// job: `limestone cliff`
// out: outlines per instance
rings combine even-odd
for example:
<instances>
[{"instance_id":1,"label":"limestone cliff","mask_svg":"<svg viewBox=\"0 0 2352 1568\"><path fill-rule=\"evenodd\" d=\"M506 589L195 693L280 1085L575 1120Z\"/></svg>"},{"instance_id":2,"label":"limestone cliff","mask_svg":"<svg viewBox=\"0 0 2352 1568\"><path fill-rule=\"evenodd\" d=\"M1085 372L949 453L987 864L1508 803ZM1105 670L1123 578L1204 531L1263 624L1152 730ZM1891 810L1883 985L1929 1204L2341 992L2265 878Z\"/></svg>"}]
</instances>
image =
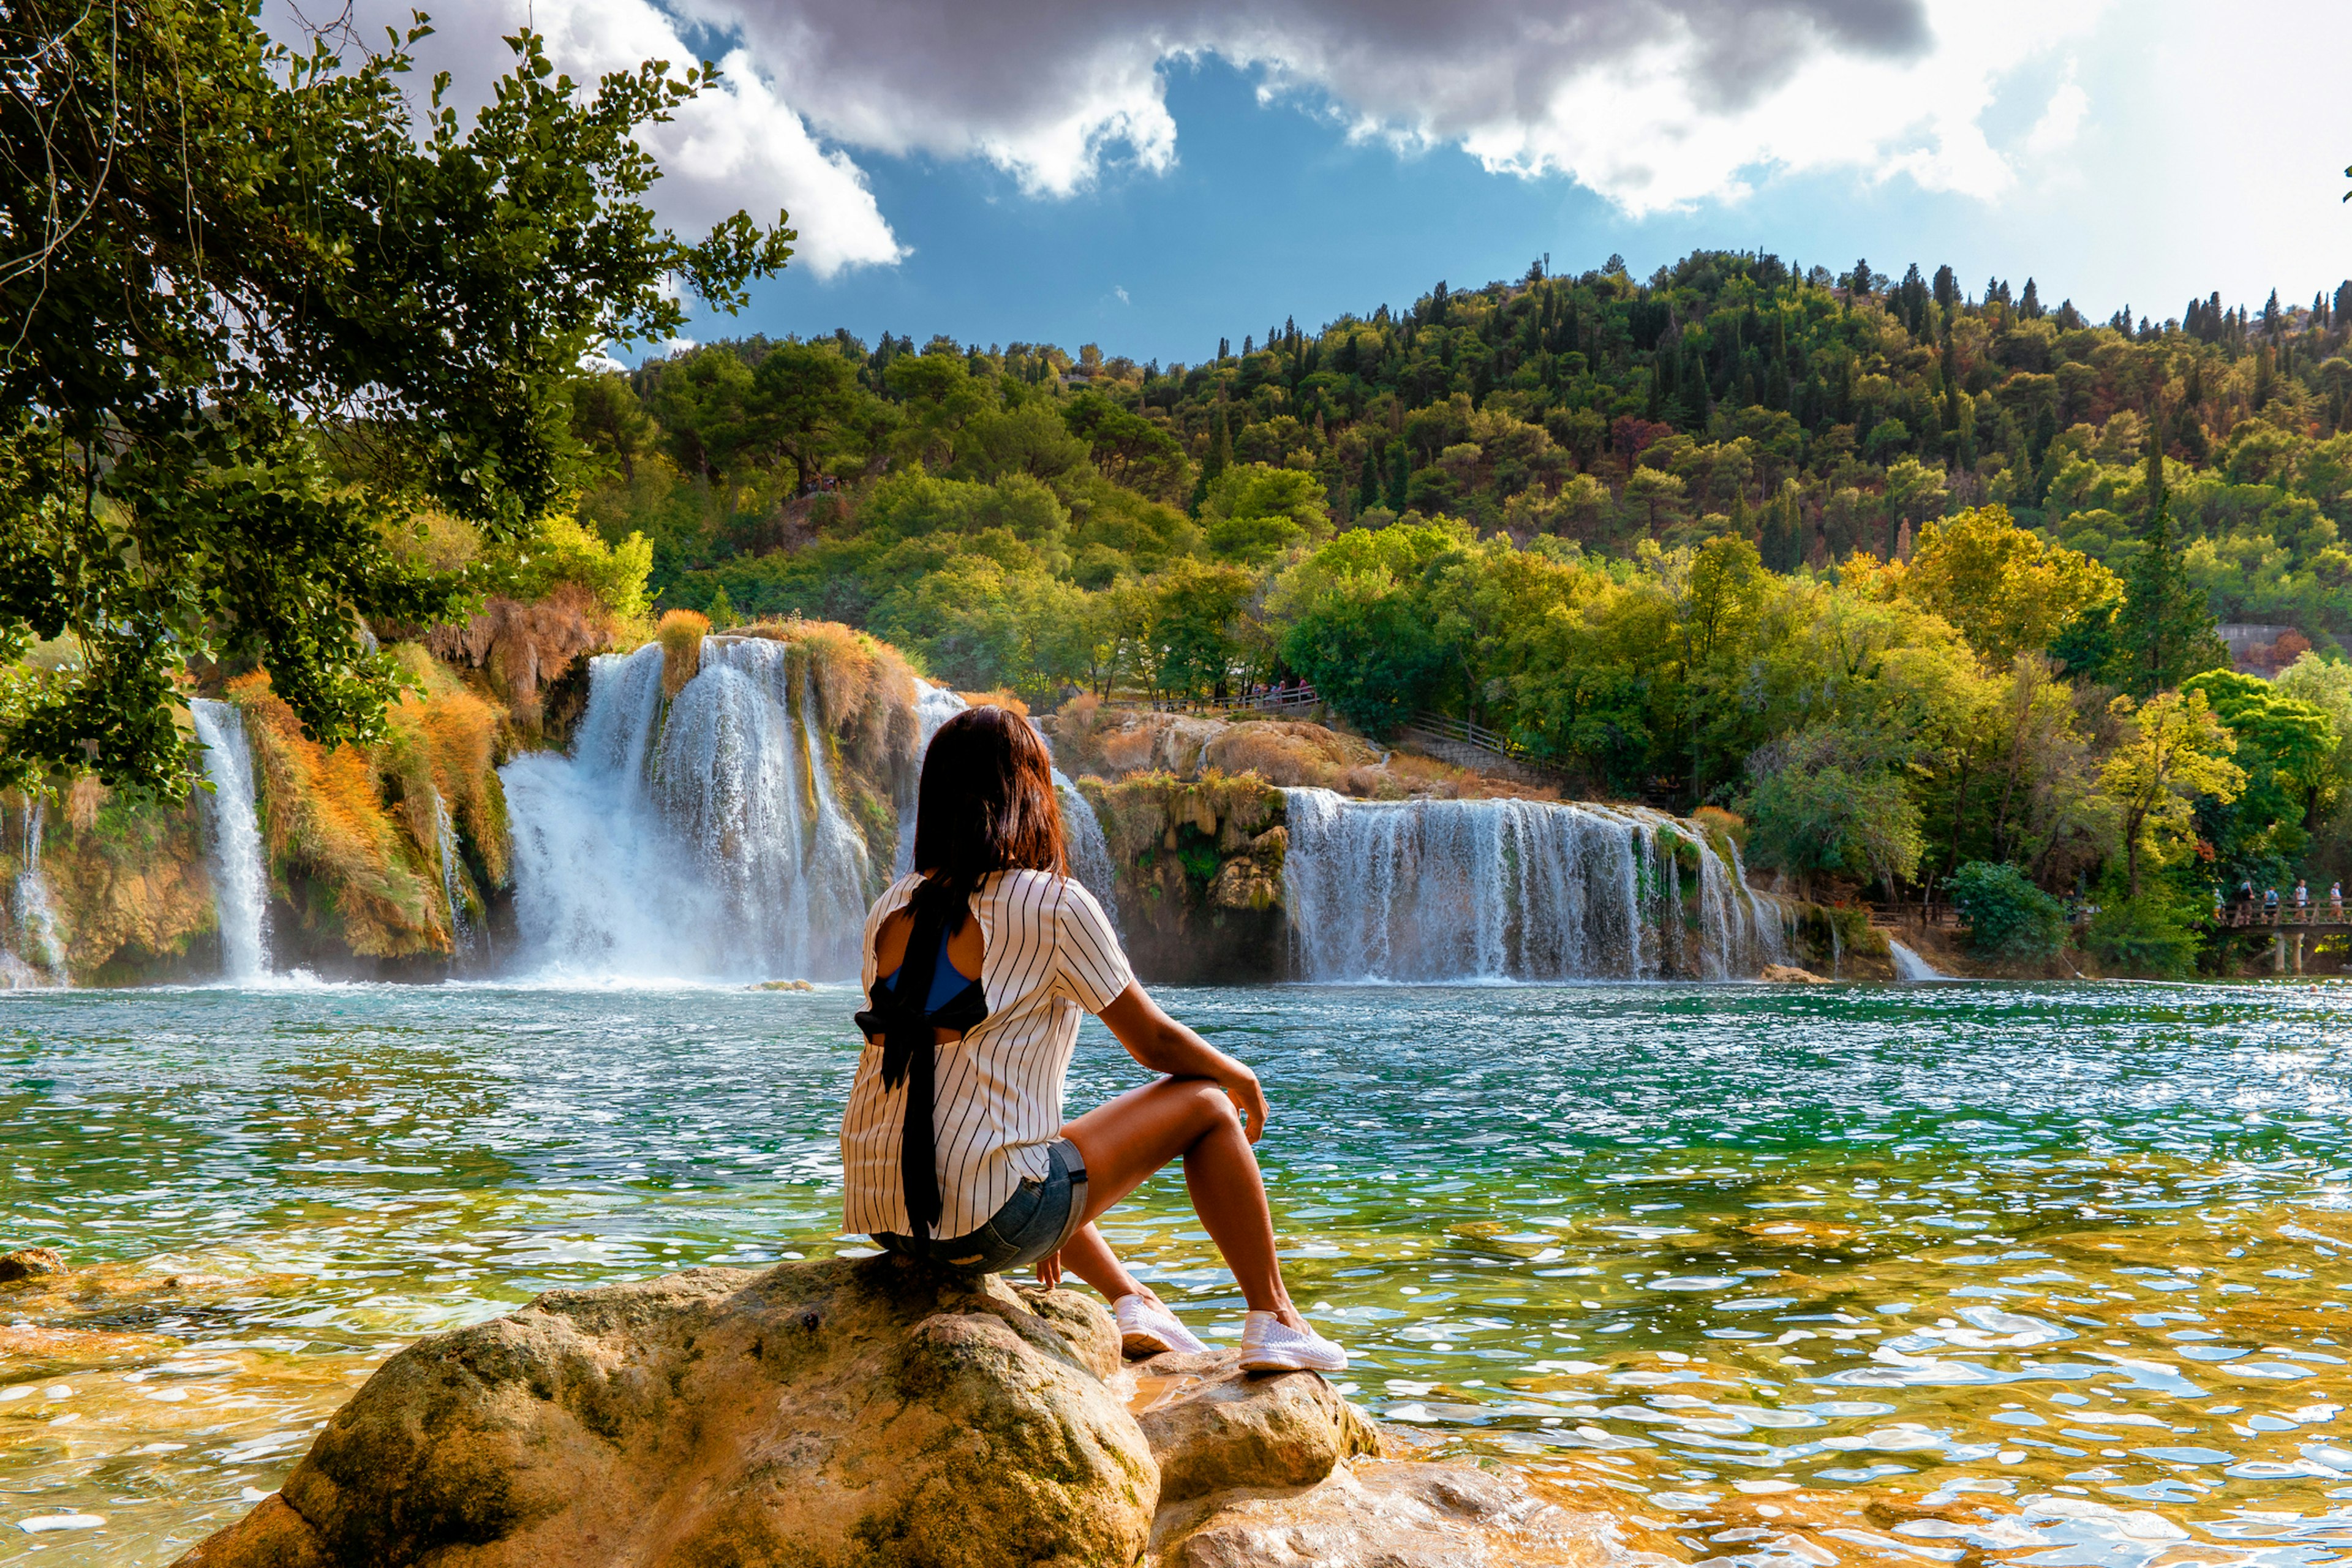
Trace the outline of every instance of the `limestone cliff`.
<instances>
[{"instance_id":1,"label":"limestone cliff","mask_svg":"<svg viewBox=\"0 0 2352 1568\"><path fill-rule=\"evenodd\" d=\"M1154 981L1232 983L1280 977L1288 950L1282 892L1286 836L1282 792L1255 773L1226 774L1213 771L1190 781L1164 773L1141 773L1113 783L1084 777L1077 785L1095 809L1111 855L1126 944L1139 973Z\"/></svg>"}]
</instances>

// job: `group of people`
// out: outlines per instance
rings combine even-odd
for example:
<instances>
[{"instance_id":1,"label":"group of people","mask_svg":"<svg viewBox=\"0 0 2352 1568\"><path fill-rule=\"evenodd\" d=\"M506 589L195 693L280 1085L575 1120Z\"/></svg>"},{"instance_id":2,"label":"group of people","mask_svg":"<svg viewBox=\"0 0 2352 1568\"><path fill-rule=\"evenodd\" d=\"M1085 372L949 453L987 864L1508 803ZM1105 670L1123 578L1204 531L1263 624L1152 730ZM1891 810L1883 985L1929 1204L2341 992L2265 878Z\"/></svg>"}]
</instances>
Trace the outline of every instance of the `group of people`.
<instances>
[{"instance_id":1,"label":"group of people","mask_svg":"<svg viewBox=\"0 0 2352 1568\"><path fill-rule=\"evenodd\" d=\"M2241 883L2234 919L2227 918L2220 891L2216 889L2215 922L2243 926L2257 923L2257 892L2250 879ZM2285 905L2276 886L2263 890L2260 898L2260 924L2279 925ZM2293 924L2309 922L2313 900L2305 880L2299 878L2292 892ZM2331 923L2342 922L2344 916L2343 889L2340 879L2330 885L2326 900L2327 919Z\"/></svg>"}]
</instances>

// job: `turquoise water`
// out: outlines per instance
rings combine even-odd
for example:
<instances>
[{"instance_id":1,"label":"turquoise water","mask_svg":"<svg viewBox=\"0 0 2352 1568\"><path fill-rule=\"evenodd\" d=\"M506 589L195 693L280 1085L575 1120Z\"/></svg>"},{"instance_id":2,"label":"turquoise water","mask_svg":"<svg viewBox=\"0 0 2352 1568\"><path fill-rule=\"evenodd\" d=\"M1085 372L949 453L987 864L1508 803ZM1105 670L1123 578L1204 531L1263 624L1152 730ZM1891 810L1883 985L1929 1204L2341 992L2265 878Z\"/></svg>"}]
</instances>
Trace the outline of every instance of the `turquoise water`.
<instances>
[{"instance_id":1,"label":"turquoise water","mask_svg":"<svg viewBox=\"0 0 2352 1568\"><path fill-rule=\"evenodd\" d=\"M1276 1110L1262 1149L1296 1295L1353 1352L1352 1395L1423 1448L1509 1463L1574 1505L1611 1509L1660 1551L1722 1563L2324 1563L2352 1555L2352 988L1966 984L1885 987L1261 988L1167 991L1170 1008L1260 1069ZM60 1246L79 1267L67 1287L0 1291L0 1561L160 1564L275 1487L324 1417L384 1354L415 1334L492 1316L547 1288L841 1250L835 1126L855 1058L850 993L552 992L446 986L13 994L0 1000L0 1240ZM1236 1335L1240 1304L1171 1175L1111 1216L1107 1234L1205 1336ZM1093 1024L1070 1085L1075 1110L1142 1079Z\"/></svg>"}]
</instances>

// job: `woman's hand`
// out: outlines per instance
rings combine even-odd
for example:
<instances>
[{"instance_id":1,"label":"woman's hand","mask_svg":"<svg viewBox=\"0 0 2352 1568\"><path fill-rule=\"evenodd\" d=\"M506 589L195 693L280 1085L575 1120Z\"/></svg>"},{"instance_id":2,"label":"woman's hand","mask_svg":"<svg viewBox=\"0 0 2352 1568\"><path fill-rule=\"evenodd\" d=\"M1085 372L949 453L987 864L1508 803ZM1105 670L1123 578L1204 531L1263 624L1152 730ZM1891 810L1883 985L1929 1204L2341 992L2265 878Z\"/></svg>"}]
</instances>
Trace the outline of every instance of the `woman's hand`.
<instances>
[{"instance_id":1,"label":"woman's hand","mask_svg":"<svg viewBox=\"0 0 2352 1568\"><path fill-rule=\"evenodd\" d=\"M1262 1138L1269 1111L1262 1088L1255 1073L1244 1065L1229 1058L1233 1070L1218 1077L1217 1081L1233 1101L1244 1121L1246 1138L1253 1145Z\"/></svg>"},{"instance_id":2,"label":"woman's hand","mask_svg":"<svg viewBox=\"0 0 2352 1568\"><path fill-rule=\"evenodd\" d=\"M1060 1253L1058 1251L1039 1260L1034 1266L1035 1275L1040 1285L1047 1289L1058 1286L1063 1275Z\"/></svg>"}]
</instances>

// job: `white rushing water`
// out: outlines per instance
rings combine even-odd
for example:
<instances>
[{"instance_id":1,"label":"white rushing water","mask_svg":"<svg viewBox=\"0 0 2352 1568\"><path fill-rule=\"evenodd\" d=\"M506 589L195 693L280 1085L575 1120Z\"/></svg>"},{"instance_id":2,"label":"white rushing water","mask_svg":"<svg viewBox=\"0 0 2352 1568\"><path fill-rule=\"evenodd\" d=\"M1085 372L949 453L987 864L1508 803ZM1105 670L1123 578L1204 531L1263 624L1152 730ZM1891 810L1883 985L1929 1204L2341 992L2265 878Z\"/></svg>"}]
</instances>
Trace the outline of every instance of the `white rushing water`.
<instances>
[{"instance_id":1,"label":"white rushing water","mask_svg":"<svg viewBox=\"0 0 2352 1568\"><path fill-rule=\"evenodd\" d=\"M223 979L244 984L262 978L269 972L267 923L268 884L258 829L252 759L240 710L231 703L196 698L189 702L194 731L204 748L204 768L212 787L205 807L211 836L210 866L223 952Z\"/></svg>"},{"instance_id":2,"label":"white rushing water","mask_svg":"<svg viewBox=\"0 0 2352 1568\"><path fill-rule=\"evenodd\" d=\"M14 942L0 942L0 989L68 985L67 958L40 863L46 811L45 801L34 795L24 807L18 868L13 885L16 931Z\"/></svg>"},{"instance_id":3,"label":"white rushing water","mask_svg":"<svg viewBox=\"0 0 2352 1568\"><path fill-rule=\"evenodd\" d=\"M670 703L662 699L663 652L657 645L592 662L590 700L572 754L521 756L502 769L515 847L516 908L527 963L550 974L625 979L839 979L853 975L872 876L865 843L836 800L804 655L768 638L714 637L703 640L698 673Z\"/></svg>"},{"instance_id":4,"label":"white rushing water","mask_svg":"<svg viewBox=\"0 0 2352 1568\"><path fill-rule=\"evenodd\" d=\"M1782 952L1780 909L1748 889L1737 865L1727 866L1697 829L1654 812L1517 800L1361 802L1319 789L1287 789L1286 899L1297 971L1317 981L1530 980L1684 977L1724 979L1751 976ZM1699 883L1686 901L1676 841L1696 848Z\"/></svg>"},{"instance_id":5,"label":"white rushing water","mask_svg":"<svg viewBox=\"0 0 2352 1568\"><path fill-rule=\"evenodd\" d=\"M1931 981L1951 978L1936 968L1909 947L1890 938L1887 943L1896 979L1904 981Z\"/></svg>"}]
</instances>

